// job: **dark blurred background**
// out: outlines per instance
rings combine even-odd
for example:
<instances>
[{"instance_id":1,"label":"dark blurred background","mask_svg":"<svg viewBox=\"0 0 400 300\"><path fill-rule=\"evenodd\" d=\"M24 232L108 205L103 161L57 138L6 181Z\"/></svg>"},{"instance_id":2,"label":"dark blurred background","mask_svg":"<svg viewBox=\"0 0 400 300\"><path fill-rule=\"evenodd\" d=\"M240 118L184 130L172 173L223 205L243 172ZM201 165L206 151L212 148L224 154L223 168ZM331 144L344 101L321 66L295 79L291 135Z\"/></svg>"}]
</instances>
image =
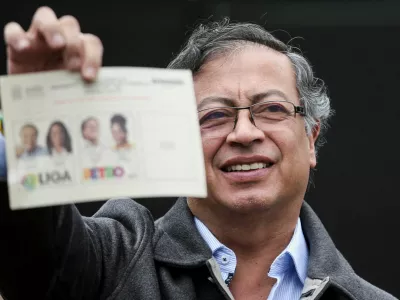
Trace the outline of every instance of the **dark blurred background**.
<instances>
[{"instance_id":1,"label":"dark blurred background","mask_svg":"<svg viewBox=\"0 0 400 300\"><path fill-rule=\"evenodd\" d=\"M115 0L111 1L73 0L43 1L25 0L4 2L0 11L0 20L2 25L13 19L27 27L36 8L44 4L52 7L58 15L71 14L80 19L82 31L94 33L102 39L105 47L104 63L108 66L142 66L165 67L173 55L177 53L193 27L200 22L230 17L234 21L249 21L263 25L284 41L300 48L313 65L317 75L327 83L336 115L333 119L327 137L328 143L319 152L319 164L314 181L315 185L307 194L306 199L318 213L338 247L360 275L369 281L400 298L400 245L399 240L400 218L400 166L398 134L400 115L400 99L399 95L400 79L400 1L245 1L237 2L217 0L211 1L192 0L188 1L131 1ZM138 199L158 218L173 204L174 199ZM83 214L90 215L100 207L103 201L77 205ZM1 74L6 73L4 47L0 47Z\"/></svg>"}]
</instances>

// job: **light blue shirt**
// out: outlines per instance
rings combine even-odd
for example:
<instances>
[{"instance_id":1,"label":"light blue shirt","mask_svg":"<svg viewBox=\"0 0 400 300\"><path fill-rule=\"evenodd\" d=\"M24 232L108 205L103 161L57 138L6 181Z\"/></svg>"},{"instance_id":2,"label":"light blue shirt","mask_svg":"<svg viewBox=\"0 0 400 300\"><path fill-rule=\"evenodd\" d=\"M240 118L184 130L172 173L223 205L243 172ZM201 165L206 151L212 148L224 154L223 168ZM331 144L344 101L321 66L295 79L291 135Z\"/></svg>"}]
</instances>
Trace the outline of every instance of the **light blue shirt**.
<instances>
[{"instance_id":1,"label":"light blue shirt","mask_svg":"<svg viewBox=\"0 0 400 300\"><path fill-rule=\"evenodd\" d=\"M307 274L307 270L309 253L308 248L303 233L300 219L299 218L296 227L290 243L274 261L271 266L269 271L268 276L277 280L273 287L267 300L296 300L300 299L301 294ZM203 223L195 217L195 223L199 232L210 248L213 256L220 268L222 277L225 282L233 275L237 264L235 253L230 249L219 242Z\"/></svg>"},{"instance_id":2,"label":"light blue shirt","mask_svg":"<svg viewBox=\"0 0 400 300\"><path fill-rule=\"evenodd\" d=\"M21 159L37 157L38 156L48 155L49 154L47 150L47 149L44 148L40 146L36 146L33 150L28 152L28 151L25 150L21 155L19 158Z\"/></svg>"}]
</instances>

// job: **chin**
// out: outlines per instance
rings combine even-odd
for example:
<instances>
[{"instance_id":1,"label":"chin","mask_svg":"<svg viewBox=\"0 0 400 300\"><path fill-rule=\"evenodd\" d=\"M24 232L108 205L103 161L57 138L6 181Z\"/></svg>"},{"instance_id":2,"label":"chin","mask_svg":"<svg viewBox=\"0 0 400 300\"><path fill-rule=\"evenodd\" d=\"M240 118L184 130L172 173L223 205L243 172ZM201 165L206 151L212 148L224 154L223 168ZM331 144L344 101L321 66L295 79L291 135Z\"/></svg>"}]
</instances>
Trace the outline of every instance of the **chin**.
<instances>
[{"instance_id":1,"label":"chin","mask_svg":"<svg viewBox=\"0 0 400 300\"><path fill-rule=\"evenodd\" d=\"M233 193L230 196L226 194L224 195L224 199L220 199L220 203L237 213L253 213L258 212L265 211L270 209L276 205L278 201L277 197L272 196L266 196L267 192L259 193L261 192L250 193L245 191L242 193Z\"/></svg>"}]
</instances>

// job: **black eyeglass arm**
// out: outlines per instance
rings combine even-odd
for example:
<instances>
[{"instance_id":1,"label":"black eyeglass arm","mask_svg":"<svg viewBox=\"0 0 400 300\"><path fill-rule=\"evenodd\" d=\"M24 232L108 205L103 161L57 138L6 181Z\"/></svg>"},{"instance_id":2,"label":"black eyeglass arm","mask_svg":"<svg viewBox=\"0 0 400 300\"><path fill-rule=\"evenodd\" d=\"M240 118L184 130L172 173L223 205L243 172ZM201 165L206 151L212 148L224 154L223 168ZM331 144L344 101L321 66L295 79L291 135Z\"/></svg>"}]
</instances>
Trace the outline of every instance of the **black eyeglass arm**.
<instances>
[{"instance_id":1,"label":"black eyeglass arm","mask_svg":"<svg viewBox=\"0 0 400 300\"><path fill-rule=\"evenodd\" d=\"M295 106L295 112L301 114L301 115L305 115L305 108L300 106Z\"/></svg>"}]
</instances>

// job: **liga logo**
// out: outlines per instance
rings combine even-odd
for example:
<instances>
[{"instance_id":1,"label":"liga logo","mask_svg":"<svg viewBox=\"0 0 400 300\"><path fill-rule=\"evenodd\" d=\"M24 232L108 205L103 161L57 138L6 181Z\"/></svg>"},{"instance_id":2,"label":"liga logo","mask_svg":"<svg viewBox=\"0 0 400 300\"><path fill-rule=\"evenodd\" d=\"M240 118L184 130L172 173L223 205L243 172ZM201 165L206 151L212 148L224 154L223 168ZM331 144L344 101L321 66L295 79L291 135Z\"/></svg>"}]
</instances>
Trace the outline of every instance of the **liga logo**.
<instances>
[{"instance_id":1,"label":"liga logo","mask_svg":"<svg viewBox=\"0 0 400 300\"><path fill-rule=\"evenodd\" d=\"M83 176L85 180L99 180L103 179L120 178L124 176L125 172L125 171L122 167L118 166L116 167L105 167L87 168L83 169Z\"/></svg>"},{"instance_id":2,"label":"liga logo","mask_svg":"<svg viewBox=\"0 0 400 300\"><path fill-rule=\"evenodd\" d=\"M39 186L53 184L58 184L73 180L72 179L68 171L58 172L60 171L52 171L50 172L46 172L35 174L31 173L26 175L22 178L21 183L25 189L30 191L35 189Z\"/></svg>"},{"instance_id":3,"label":"liga logo","mask_svg":"<svg viewBox=\"0 0 400 300\"><path fill-rule=\"evenodd\" d=\"M23 186L26 190L33 190L37 187L38 183L38 178L36 174L27 174L22 178L21 182Z\"/></svg>"}]
</instances>

